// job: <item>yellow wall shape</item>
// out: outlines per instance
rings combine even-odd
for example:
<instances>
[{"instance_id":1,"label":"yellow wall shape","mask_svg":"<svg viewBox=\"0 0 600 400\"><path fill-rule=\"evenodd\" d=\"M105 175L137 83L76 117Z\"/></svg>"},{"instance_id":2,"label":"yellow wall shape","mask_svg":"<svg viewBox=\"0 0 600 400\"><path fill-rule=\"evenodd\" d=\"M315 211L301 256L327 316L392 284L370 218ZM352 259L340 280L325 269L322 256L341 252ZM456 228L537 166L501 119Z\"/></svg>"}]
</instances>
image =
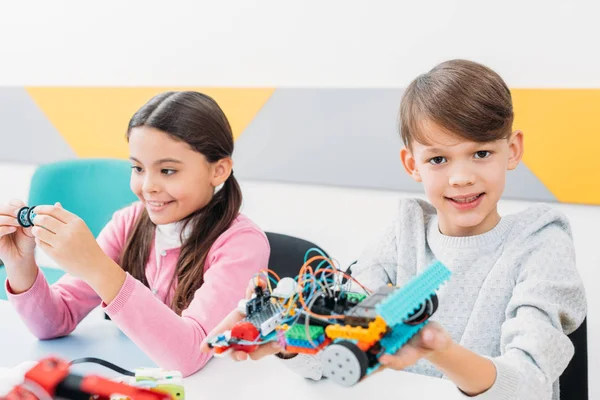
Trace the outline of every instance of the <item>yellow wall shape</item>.
<instances>
[{"instance_id":1,"label":"yellow wall shape","mask_svg":"<svg viewBox=\"0 0 600 400\"><path fill-rule=\"evenodd\" d=\"M73 87L30 87L25 89L79 157L105 157L128 158L128 151L125 135L129 120L134 113L153 96L159 93L172 90L193 90L202 92L214 98L228 117L235 139L240 135L273 93L274 89L268 88L218 88L182 87L177 88L161 87L127 88Z\"/></svg>"},{"instance_id":2,"label":"yellow wall shape","mask_svg":"<svg viewBox=\"0 0 600 400\"><path fill-rule=\"evenodd\" d=\"M598 161L598 149L600 149L600 89L512 89L515 113L514 128L524 131L525 142L524 163L561 202L577 203L600 204L600 165Z\"/></svg>"}]
</instances>

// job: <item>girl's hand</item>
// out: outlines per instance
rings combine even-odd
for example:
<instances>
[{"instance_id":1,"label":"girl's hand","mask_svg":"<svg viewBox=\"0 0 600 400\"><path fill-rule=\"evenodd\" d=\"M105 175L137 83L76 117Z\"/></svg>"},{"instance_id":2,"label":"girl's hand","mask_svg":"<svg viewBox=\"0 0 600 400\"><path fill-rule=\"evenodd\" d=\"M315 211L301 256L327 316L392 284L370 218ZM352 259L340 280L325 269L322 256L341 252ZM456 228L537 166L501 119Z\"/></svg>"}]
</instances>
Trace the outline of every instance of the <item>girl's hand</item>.
<instances>
[{"instance_id":1,"label":"girl's hand","mask_svg":"<svg viewBox=\"0 0 600 400\"><path fill-rule=\"evenodd\" d=\"M387 355L381 356L379 360L383 366L389 368L397 370L402 370L414 364L422 358L429 358L442 353L449 348L453 343L452 338L442 326L436 322L430 322L394 355Z\"/></svg>"},{"instance_id":2,"label":"girl's hand","mask_svg":"<svg viewBox=\"0 0 600 400\"><path fill-rule=\"evenodd\" d=\"M266 356L275 354L284 351L276 341L258 346L256 350L251 353L247 353L243 351L231 351L231 358L236 361L243 361L249 358L256 360L260 359ZM245 318L245 316L236 309L231 312L226 318L211 331L203 341L201 345L201 350L204 352L210 352L211 350L208 345L208 340L213 337L224 332L232 329L236 323ZM246 290L246 299L250 299L257 284L264 289L267 287L266 283L262 280L251 279Z\"/></svg>"},{"instance_id":3,"label":"girl's hand","mask_svg":"<svg viewBox=\"0 0 600 400\"><path fill-rule=\"evenodd\" d=\"M36 206L35 211L37 215L33 221L35 226L30 230L35 239L35 243L50 257L68 273L87 281L92 276L97 275L99 266L107 257L97 243L93 235L83 220L79 217L62 208L59 202L54 206L46 205Z\"/></svg>"},{"instance_id":4,"label":"girl's hand","mask_svg":"<svg viewBox=\"0 0 600 400\"><path fill-rule=\"evenodd\" d=\"M31 232L31 228L24 228L20 226L17 220L17 214L20 209L26 205L21 200L13 200L5 205L0 205L0 258L7 264L16 264L22 259L29 256L33 257L36 243Z\"/></svg>"}]
</instances>

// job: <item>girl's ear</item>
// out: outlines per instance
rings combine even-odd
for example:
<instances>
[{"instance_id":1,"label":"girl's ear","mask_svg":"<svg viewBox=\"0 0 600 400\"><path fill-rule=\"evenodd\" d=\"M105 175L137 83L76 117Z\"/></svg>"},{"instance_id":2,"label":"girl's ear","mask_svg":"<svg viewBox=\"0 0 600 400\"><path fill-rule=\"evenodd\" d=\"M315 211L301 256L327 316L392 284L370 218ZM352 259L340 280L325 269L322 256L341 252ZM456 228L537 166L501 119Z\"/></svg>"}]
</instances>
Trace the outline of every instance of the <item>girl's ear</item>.
<instances>
[{"instance_id":1,"label":"girl's ear","mask_svg":"<svg viewBox=\"0 0 600 400\"><path fill-rule=\"evenodd\" d=\"M522 131L518 130L511 134L508 142L509 150L509 155L507 169L509 170L513 170L517 167L521 160L523 155L524 149L524 136Z\"/></svg>"},{"instance_id":2,"label":"girl's ear","mask_svg":"<svg viewBox=\"0 0 600 400\"><path fill-rule=\"evenodd\" d=\"M231 175L233 163L231 157L226 157L212 164L212 168L211 185L216 188L225 182L229 177Z\"/></svg>"},{"instance_id":3,"label":"girl's ear","mask_svg":"<svg viewBox=\"0 0 600 400\"><path fill-rule=\"evenodd\" d=\"M400 158L405 169L408 174L417 182L422 182L421 176L417 167L415 158L411 151L407 147L403 147L400 152Z\"/></svg>"}]
</instances>

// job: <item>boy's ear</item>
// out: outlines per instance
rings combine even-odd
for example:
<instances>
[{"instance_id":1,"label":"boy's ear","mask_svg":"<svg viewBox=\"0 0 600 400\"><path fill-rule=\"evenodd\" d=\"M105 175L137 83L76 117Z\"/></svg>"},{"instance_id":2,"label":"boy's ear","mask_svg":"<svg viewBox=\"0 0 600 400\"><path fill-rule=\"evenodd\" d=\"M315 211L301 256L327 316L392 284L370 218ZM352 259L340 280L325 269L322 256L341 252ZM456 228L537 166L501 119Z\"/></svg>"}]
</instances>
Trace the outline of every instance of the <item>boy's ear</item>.
<instances>
[{"instance_id":1,"label":"boy's ear","mask_svg":"<svg viewBox=\"0 0 600 400\"><path fill-rule=\"evenodd\" d=\"M523 156L524 148L524 136L522 131L518 130L511 134L508 144L509 146L509 156L507 170L513 170L517 167L521 160Z\"/></svg>"},{"instance_id":2,"label":"boy's ear","mask_svg":"<svg viewBox=\"0 0 600 400\"><path fill-rule=\"evenodd\" d=\"M213 187L217 187L222 184L231 176L233 160L229 157L216 161L212 166L212 173L211 184Z\"/></svg>"},{"instance_id":3,"label":"boy's ear","mask_svg":"<svg viewBox=\"0 0 600 400\"><path fill-rule=\"evenodd\" d=\"M400 152L400 157L403 165L406 171L414 180L418 182L422 182L422 180L416 164L416 161L411 151L407 147L403 147Z\"/></svg>"}]
</instances>

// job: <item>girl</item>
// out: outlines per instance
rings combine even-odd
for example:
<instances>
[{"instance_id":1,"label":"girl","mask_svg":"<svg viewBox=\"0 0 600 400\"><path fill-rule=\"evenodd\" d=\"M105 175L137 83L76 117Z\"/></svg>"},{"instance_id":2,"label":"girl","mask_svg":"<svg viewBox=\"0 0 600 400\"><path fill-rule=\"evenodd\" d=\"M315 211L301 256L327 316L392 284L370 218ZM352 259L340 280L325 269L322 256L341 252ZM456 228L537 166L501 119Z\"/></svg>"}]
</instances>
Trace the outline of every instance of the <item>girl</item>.
<instances>
[{"instance_id":1,"label":"girl","mask_svg":"<svg viewBox=\"0 0 600 400\"><path fill-rule=\"evenodd\" d=\"M5 261L7 272L6 287L9 299L32 332L39 338L52 338L69 334L92 309L99 305L126 334L162 368L180 370L186 377L201 368L210 357L200 352L199 344L205 336L243 296L248 280L268 264L269 246L264 232L239 212L243 196L232 171L233 135L225 115L213 99L198 92L169 92L155 96L132 117L127 132L132 165L131 188L140 201L115 213L96 241L83 221L57 204L36 207L35 227L28 229L20 228L15 217L23 203L16 201L0 207L0 257ZM36 244L69 274L50 287L33 259Z\"/></svg>"},{"instance_id":2,"label":"girl","mask_svg":"<svg viewBox=\"0 0 600 400\"><path fill-rule=\"evenodd\" d=\"M410 368L413 372L451 379L462 392L480 399L559 399L559 378L573 355L573 346L566 334L574 331L582 322L587 311L583 285L575 265L574 247L569 224L564 216L546 205L534 205L515 215L499 216L497 205L505 186L507 171L515 169L523 156L523 132L512 130L513 111L510 91L500 76L485 66L465 60L453 60L441 64L415 79L405 91L400 108L401 133L405 146L400 152L401 160L407 172L414 180L423 184L429 203L414 199L401 200L389 226L362 255L352 269L354 278L372 290L388 283L401 286L436 259L452 269L452 277L439 293L439 308L429 324L395 355L384 355L379 359L384 366L394 369ZM249 355L255 359L270 354L278 354L288 366L308 378L319 379L324 374L318 357L280 353L277 343L268 343ZM215 333L226 329L242 317L234 311L215 329ZM233 356L239 360L247 358L246 353L234 352Z\"/></svg>"}]
</instances>

